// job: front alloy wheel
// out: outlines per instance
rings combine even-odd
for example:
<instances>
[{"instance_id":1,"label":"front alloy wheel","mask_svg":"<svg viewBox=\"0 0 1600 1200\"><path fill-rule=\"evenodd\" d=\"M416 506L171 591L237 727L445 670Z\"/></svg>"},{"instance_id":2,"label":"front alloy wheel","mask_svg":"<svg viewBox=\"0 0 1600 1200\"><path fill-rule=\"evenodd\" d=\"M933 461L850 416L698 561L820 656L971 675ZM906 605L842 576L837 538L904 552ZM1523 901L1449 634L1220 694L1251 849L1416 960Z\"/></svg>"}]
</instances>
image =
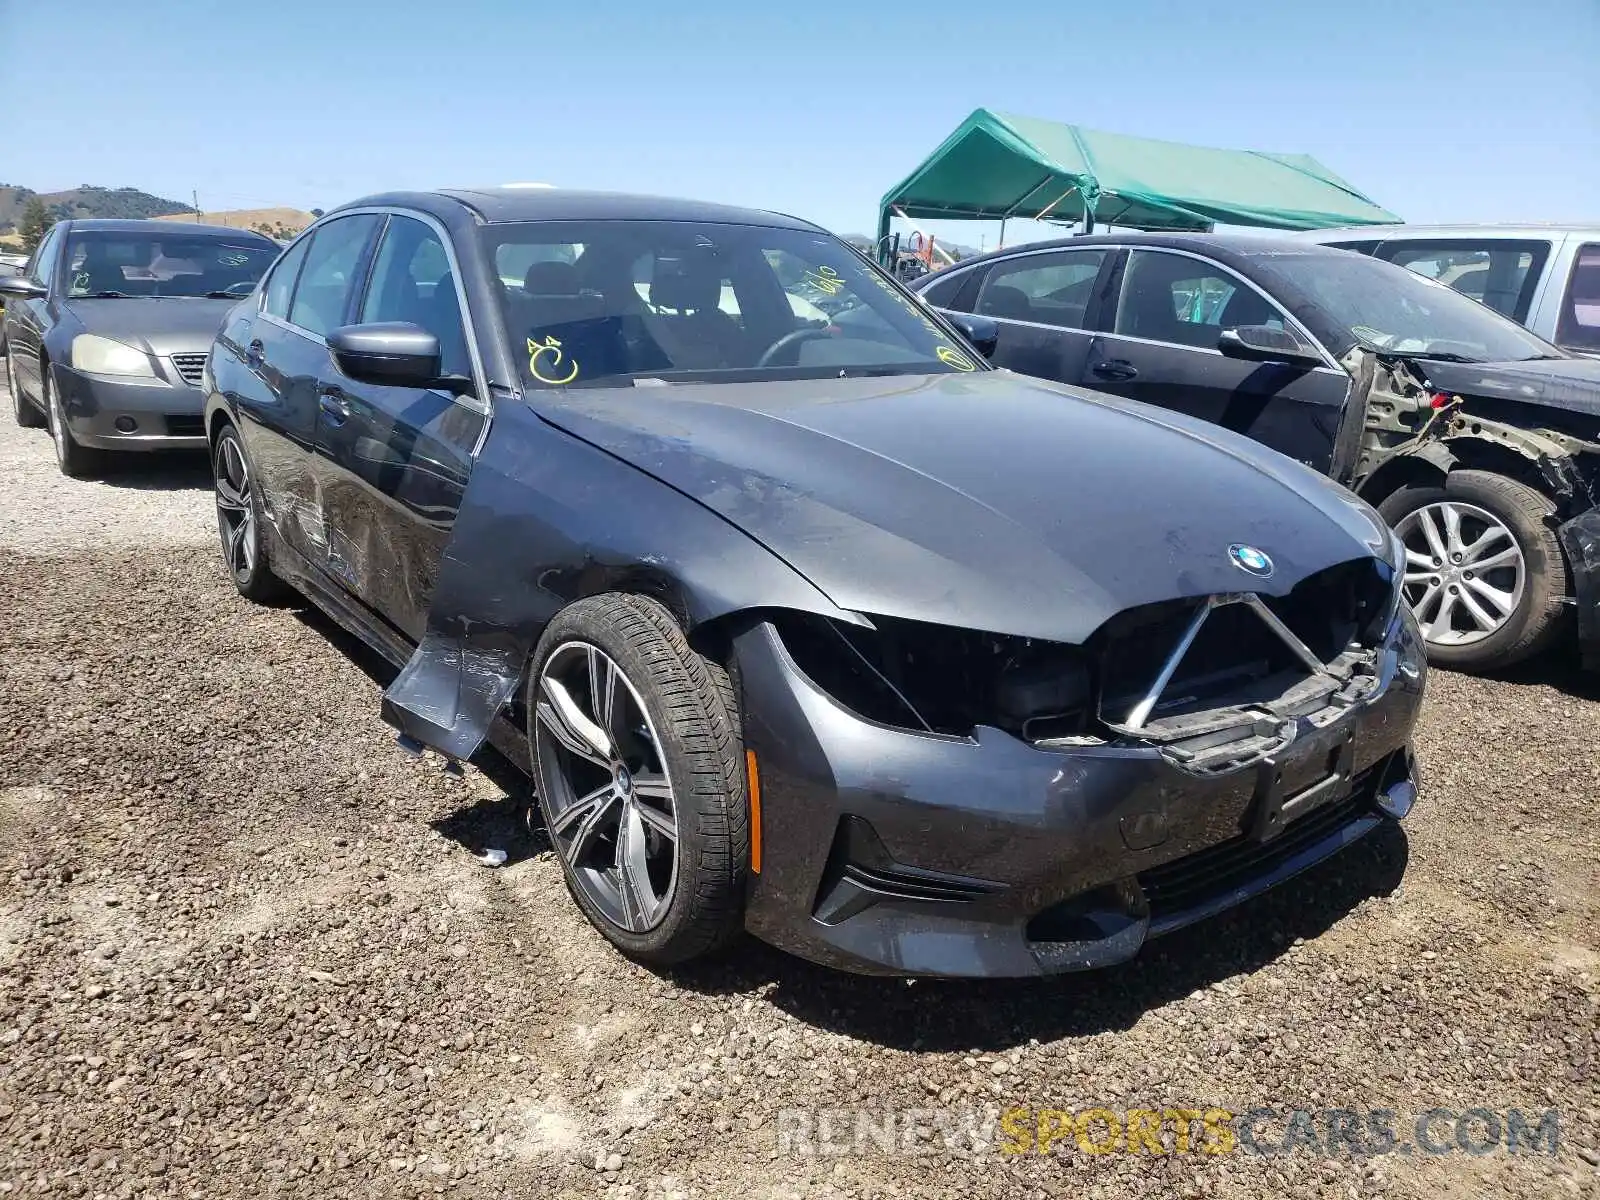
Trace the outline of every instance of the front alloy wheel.
<instances>
[{"instance_id":1,"label":"front alloy wheel","mask_svg":"<svg viewBox=\"0 0 1600 1200\"><path fill-rule=\"evenodd\" d=\"M92 477L101 465L101 455L96 451L82 446L74 439L68 424L58 390L54 385L51 368L48 363L41 363L41 396L48 426L60 470L68 477L81 479Z\"/></svg>"},{"instance_id":2,"label":"front alloy wheel","mask_svg":"<svg viewBox=\"0 0 1600 1200\"><path fill-rule=\"evenodd\" d=\"M1557 506L1551 499L1524 481L1488 471L1455 469L1440 486L1406 486L1383 500L1378 509L1405 544L1404 596L1416 616L1433 663L1470 671L1499 670L1535 655L1551 645L1566 625L1565 598L1570 595L1569 571L1556 534Z\"/></svg>"},{"instance_id":3,"label":"front alloy wheel","mask_svg":"<svg viewBox=\"0 0 1600 1200\"><path fill-rule=\"evenodd\" d=\"M267 603L279 599L284 589L270 568L261 534L260 510L242 443L233 425L225 425L217 438L213 455L214 491L222 556L238 591L246 598L259 603Z\"/></svg>"},{"instance_id":4,"label":"front alloy wheel","mask_svg":"<svg viewBox=\"0 0 1600 1200\"><path fill-rule=\"evenodd\" d=\"M639 960L666 966L703 955L725 944L741 928L743 884L749 850L744 768L732 691L720 666L693 651L669 612L654 600L628 595L603 595L576 602L551 620L534 655L526 706L539 808L572 895L591 923L620 949Z\"/></svg>"},{"instance_id":5,"label":"front alloy wheel","mask_svg":"<svg viewBox=\"0 0 1600 1200\"><path fill-rule=\"evenodd\" d=\"M1520 604L1525 587L1526 569L1523 555L1511 531L1489 511L1469 503L1446 500L1424 506L1403 519L1395 528L1406 547L1405 593L1428 642L1441 646L1466 646L1482 640L1503 629Z\"/></svg>"}]
</instances>

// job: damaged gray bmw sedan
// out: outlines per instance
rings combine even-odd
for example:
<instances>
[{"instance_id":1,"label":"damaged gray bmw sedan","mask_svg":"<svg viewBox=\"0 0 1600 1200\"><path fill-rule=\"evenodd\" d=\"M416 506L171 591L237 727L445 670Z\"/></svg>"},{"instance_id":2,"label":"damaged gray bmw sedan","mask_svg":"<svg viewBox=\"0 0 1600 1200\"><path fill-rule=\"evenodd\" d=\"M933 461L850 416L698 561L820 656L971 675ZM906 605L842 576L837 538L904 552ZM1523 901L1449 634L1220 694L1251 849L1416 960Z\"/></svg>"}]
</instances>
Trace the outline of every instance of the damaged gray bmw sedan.
<instances>
[{"instance_id":1,"label":"damaged gray bmw sedan","mask_svg":"<svg viewBox=\"0 0 1600 1200\"><path fill-rule=\"evenodd\" d=\"M1410 738L1425 684L1424 649L1397 585L1404 551L1373 510L1320 475L1246 439L1178 414L996 371L981 358L982 320L951 326L830 233L790 217L678 201L550 190L493 189L375 196L330 213L295 241L220 330L205 380L222 554L241 594L262 601L292 585L397 666L382 709L406 748L464 760L488 740L530 771L539 816L582 913L622 952L658 965L711 953L743 929L810 959L857 972L1025 977L1130 959L1146 941L1241 903L1408 811L1417 794Z\"/></svg>"}]
</instances>

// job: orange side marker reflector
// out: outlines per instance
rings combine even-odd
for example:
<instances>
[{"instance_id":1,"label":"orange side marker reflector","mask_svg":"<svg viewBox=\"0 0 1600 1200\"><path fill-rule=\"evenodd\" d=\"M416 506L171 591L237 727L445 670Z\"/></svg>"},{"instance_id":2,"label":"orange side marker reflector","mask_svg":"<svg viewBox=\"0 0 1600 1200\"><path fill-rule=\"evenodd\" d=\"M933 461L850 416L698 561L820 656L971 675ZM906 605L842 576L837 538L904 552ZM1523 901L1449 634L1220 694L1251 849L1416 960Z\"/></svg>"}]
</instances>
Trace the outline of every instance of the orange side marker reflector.
<instances>
[{"instance_id":1,"label":"orange side marker reflector","mask_svg":"<svg viewBox=\"0 0 1600 1200\"><path fill-rule=\"evenodd\" d=\"M762 833L760 781L756 757L753 751L746 749L746 756L750 817L750 869L753 874L761 873L762 853Z\"/></svg>"}]
</instances>

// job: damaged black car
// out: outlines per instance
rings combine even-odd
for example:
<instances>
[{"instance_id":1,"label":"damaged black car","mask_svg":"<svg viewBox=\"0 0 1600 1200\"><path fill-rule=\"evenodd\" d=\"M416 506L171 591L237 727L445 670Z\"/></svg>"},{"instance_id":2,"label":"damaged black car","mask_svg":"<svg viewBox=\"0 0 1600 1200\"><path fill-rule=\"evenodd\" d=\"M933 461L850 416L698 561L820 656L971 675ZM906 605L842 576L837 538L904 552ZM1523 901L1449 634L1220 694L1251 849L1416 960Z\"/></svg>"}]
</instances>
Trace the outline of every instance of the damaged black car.
<instances>
[{"instance_id":1,"label":"damaged black car","mask_svg":"<svg viewBox=\"0 0 1600 1200\"><path fill-rule=\"evenodd\" d=\"M328 214L298 239L220 330L205 380L222 556L241 594L260 601L295 587L399 668L382 704L404 747L463 761L487 740L531 773L536 806L578 907L625 954L660 965L710 953L744 929L807 958L853 971L955 976L1025 976L1108 965L1133 957L1145 942L1244 901L1408 811L1417 796L1410 737L1425 686L1425 648L1401 596L1404 550L1372 509L1316 472L1204 422L994 370L981 357L985 322L940 318L839 239L799 219L693 203L554 190L494 189L376 196Z\"/></svg>"},{"instance_id":2,"label":"damaged black car","mask_svg":"<svg viewBox=\"0 0 1600 1200\"><path fill-rule=\"evenodd\" d=\"M1406 596L1419 617L1432 661L1465 670L1498 670L1577 639L1586 666L1600 667L1600 362L1568 354L1448 286L1385 261L1287 239L1238 234L1164 235L1128 233L1037 243L963 262L913 285L928 302L944 310L985 315L998 325L994 362L1018 371L1184 412L1247 435L1335 478L1378 507L1407 545Z\"/></svg>"}]
</instances>

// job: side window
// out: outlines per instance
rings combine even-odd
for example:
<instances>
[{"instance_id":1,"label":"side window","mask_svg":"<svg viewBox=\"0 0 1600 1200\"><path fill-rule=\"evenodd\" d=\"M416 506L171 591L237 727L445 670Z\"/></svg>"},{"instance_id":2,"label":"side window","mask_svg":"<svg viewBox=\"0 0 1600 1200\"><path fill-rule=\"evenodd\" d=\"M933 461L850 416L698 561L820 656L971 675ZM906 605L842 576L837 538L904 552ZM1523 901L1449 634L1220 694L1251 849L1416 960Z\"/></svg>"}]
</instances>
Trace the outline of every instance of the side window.
<instances>
[{"instance_id":1,"label":"side window","mask_svg":"<svg viewBox=\"0 0 1600 1200\"><path fill-rule=\"evenodd\" d=\"M433 333L440 341L442 374L471 376L471 366L457 290L447 251L436 232L424 222L401 216L390 217L376 259L359 318L360 322L407 322Z\"/></svg>"},{"instance_id":2,"label":"side window","mask_svg":"<svg viewBox=\"0 0 1600 1200\"><path fill-rule=\"evenodd\" d=\"M936 307L951 308L954 304L963 284L970 278L970 272L943 272L919 292L923 298Z\"/></svg>"},{"instance_id":3,"label":"side window","mask_svg":"<svg viewBox=\"0 0 1600 1200\"><path fill-rule=\"evenodd\" d=\"M306 237L298 240L281 258L273 270L265 290L263 309L264 313L287 320L294 284L313 237Z\"/></svg>"},{"instance_id":4,"label":"side window","mask_svg":"<svg viewBox=\"0 0 1600 1200\"><path fill-rule=\"evenodd\" d=\"M1592 352L1600 351L1600 243L1587 243L1578 249L1560 313L1555 341L1561 347L1577 351Z\"/></svg>"},{"instance_id":5,"label":"side window","mask_svg":"<svg viewBox=\"0 0 1600 1200\"><path fill-rule=\"evenodd\" d=\"M1115 316L1115 333L1200 348L1216 349L1221 331L1243 325L1262 325L1294 331L1279 309L1233 275L1204 261L1182 255L1135 249L1131 254Z\"/></svg>"},{"instance_id":6,"label":"side window","mask_svg":"<svg viewBox=\"0 0 1600 1200\"><path fill-rule=\"evenodd\" d=\"M60 235L60 227L52 227L38 246L28 268L28 278L33 282L48 286L54 266Z\"/></svg>"},{"instance_id":7,"label":"side window","mask_svg":"<svg viewBox=\"0 0 1600 1200\"><path fill-rule=\"evenodd\" d=\"M292 298L288 321L308 331L323 337L343 323L364 250L376 225L382 219L368 213L335 220L319 228L313 239Z\"/></svg>"},{"instance_id":8,"label":"side window","mask_svg":"<svg viewBox=\"0 0 1600 1200\"><path fill-rule=\"evenodd\" d=\"M1377 252L1378 256L1443 283L1517 321L1525 320L1550 250L1548 241L1475 240L1406 240L1384 243Z\"/></svg>"},{"instance_id":9,"label":"side window","mask_svg":"<svg viewBox=\"0 0 1600 1200\"><path fill-rule=\"evenodd\" d=\"M1371 255L1379 248L1380 242L1368 240L1369 241L1351 241L1329 242L1325 244L1335 248L1343 249L1367 255Z\"/></svg>"},{"instance_id":10,"label":"side window","mask_svg":"<svg viewBox=\"0 0 1600 1200\"><path fill-rule=\"evenodd\" d=\"M994 266L983 285L974 312L1003 319L1025 320L1070 329L1082 328L1091 294L1102 263L1108 251L1104 249L1079 250L1030 255Z\"/></svg>"}]
</instances>

